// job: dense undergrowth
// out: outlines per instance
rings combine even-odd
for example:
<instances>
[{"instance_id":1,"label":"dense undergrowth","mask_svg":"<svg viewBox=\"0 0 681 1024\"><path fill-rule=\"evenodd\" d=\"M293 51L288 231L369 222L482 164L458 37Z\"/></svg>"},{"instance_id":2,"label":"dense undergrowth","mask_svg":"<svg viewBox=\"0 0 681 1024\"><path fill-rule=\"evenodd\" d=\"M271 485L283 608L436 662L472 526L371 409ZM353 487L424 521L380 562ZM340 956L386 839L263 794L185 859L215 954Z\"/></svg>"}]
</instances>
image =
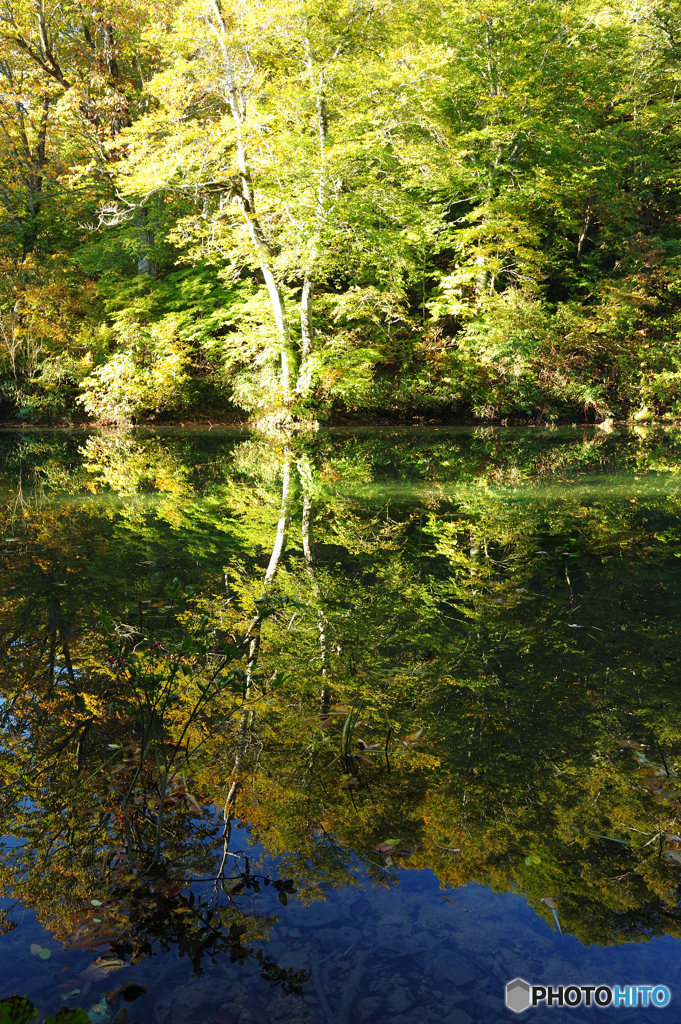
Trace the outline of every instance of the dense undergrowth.
<instances>
[{"instance_id":1,"label":"dense undergrowth","mask_svg":"<svg viewBox=\"0 0 681 1024\"><path fill-rule=\"evenodd\" d=\"M0 15L0 392L5 420L134 422L178 418L261 418L282 412L304 419L433 417L446 420L674 418L681 414L679 160L680 3L631 2L460 0L418 3L300 0L229 3L170 0L73 4L26 5L10 0Z\"/></svg>"}]
</instances>

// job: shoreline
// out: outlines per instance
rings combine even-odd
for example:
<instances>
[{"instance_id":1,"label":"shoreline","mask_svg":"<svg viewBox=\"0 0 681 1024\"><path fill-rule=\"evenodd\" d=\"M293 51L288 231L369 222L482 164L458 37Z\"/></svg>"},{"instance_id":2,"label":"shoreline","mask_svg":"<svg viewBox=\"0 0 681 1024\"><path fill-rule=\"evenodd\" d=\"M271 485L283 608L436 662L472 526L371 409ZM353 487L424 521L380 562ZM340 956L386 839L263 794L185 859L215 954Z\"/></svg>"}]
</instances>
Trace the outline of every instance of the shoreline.
<instances>
[{"instance_id":1,"label":"shoreline","mask_svg":"<svg viewBox=\"0 0 681 1024\"><path fill-rule=\"evenodd\" d=\"M583 419L559 418L551 421L509 417L501 419L482 420L474 418L431 418L414 416L410 418L377 417L373 419L338 417L325 422L310 420L293 421L288 425L279 425L266 420L240 420L229 418L192 418L130 423L119 423L91 421L73 422L36 422L28 423L17 420L0 421L0 431L96 431L100 430L125 432L142 430L187 429L229 429L279 433L311 431L315 433L326 430L391 428L395 429L472 427L485 429L528 428L547 430L566 428L591 428L607 433L617 428L632 427L681 427L681 418L668 419L656 418L643 421L632 419L609 419L598 422Z\"/></svg>"}]
</instances>

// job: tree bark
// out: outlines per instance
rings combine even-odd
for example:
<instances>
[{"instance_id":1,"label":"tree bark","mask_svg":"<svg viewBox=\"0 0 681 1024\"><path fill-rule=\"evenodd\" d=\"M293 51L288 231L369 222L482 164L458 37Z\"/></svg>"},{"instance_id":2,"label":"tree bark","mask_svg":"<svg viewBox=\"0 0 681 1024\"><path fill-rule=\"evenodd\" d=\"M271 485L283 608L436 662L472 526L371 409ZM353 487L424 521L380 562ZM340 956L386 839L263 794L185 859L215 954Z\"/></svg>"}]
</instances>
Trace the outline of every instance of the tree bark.
<instances>
[{"instance_id":1,"label":"tree bark","mask_svg":"<svg viewBox=\"0 0 681 1024\"><path fill-rule=\"evenodd\" d=\"M274 251L266 236L257 214L243 128L247 118L244 94L237 84L232 60L227 42L227 30L217 0L211 0L213 21L208 24L220 47L226 84L226 96L236 131L237 143L237 163L239 174L240 187L236 202L242 214L251 241L257 255L268 292L280 341L281 363L281 386L284 405L290 405L293 395L292 381L296 370L295 352L292 347L283 293L276 279L272 266Z\"/></svg>"},{"instance_id":2,"label":"tree bark","mask_svg":"<svg viewBox=\"0 0 681 1024\"><path fill-rule=\"evenodd\" d=\"M303 360L313 352L314 344L314 328L312 318L312 307L314 291L314 283L307 272L303 284L301 299L301 330L302 344L301 349Z\"/></svg>"},{"instance_id":3,"label":"tree bark","mask_svg":"<svg viewBox=\"0 0 681 1024\"><path fill-rule=\"evenodd\" d=\"M317 93L316 109L320 159L314 234L306 268L301 298L301 323L302 355L304 361L314 350L314 329L312 314L315 283L314 279L315 267L319 249L321 232L325 213L326 183L327 174L326 159L326 143L328 132L328 118L326 98L323 91L324 87L323 77L321 73L316 87ZM308 63L313 88L315 88L312 66L312 58L308 56Z\"/></svg>"},{"instance_id":4,"label":"tree bark","mask_svg":"<svg viewBox=\"0 0 681 1024\"><path fill-rule=\"evenodd\" d=\"M137 262L137 273L141 276L149 276L155 279L157 272L157 263L153 257L154 233L149 223L149 210L145 207L140 207L135 216L137 226L139 230L140 247L138 251Z\"/></svg>"}]
</instances>

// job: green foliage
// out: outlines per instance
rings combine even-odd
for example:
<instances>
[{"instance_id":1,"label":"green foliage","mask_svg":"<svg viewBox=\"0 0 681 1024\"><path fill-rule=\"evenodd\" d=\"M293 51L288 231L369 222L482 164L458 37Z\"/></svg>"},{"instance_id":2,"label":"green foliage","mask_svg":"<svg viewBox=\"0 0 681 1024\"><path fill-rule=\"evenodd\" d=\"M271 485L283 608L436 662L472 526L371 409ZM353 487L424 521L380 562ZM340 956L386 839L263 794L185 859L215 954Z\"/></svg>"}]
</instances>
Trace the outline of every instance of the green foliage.
<instances>
[{"instance_id":1,"label":"green foliage","mask_svg":"<svg viewBox=\"0 0 681 1024\"><path fill-rule=\"evenodd\" d=\"M624 4L595 14L590 2L455 0L365 7L353 0L287 0L275 6L248 0L237 18L188 0L147 3L142 44L136 6L115 0L111 22L117 56L113 63L94 27L82 28L88 46L71 45L71 10L50 2L42 13L11 1L12 33L2 37L0 124L8 142L0 162L2 293L0 297L0 389L6 413L35 421L86 418L123 423L161 416L292 413L301 418L327 418L342 413L428 413L481 418L676 417L681 409L681 236L678 217L679 62L674 30L680 6L653 2L634 17ZM40 17L55 23L54 52L41 63L27 40L41 38Z\"/></svg>"},{"instance_id":2,"label":"green foliage","mask_svg":"<svg viewBox=\"0 0 681 1024\"><path fill-rule=\"evenodd\" d=\"M139 324L120 316L115 328L119 345L113 355L82 381L82 389L79 401L87 413L100 421L126 423L142 413L150 411L158 412L166 409L181 410L186 404L186 391L189 380L187 369L189 355L177 335L177 319L172 313L143 330Z\"/></svg>"},{"instance_id":3,"label":"green foliage","mask_svg":"<svg viewBox=\"0 0 681 1024\"><path fill-rule=\"evenodd\" d=\"M19 996L15 996L0 1000L0 1024L31 1024L39 1012L28 999Z\"/></svg>"},{"instance_id":4,"label":"green foliage","mask_svg":"<svg viewBox=\"0 0 681 1024\"><path fill-rule=\"evenodd\" d=\"M17 996L0 1000L0 1024L30 1024L38 1015L38 1010L28 999ZM44 1024L89 1024L89 1018L85 1010L78 1008L73 1010L63 1006L57 1013L44 1019Z\"/></svg>"},{"instance_id":5,"label":"green foliage","mask_svg":"<svg viewBox=\"0 0 681 1024\"><path fill-rule=\"evenodd\" d=\"M80 1008L73 1010L63 1007L56 1014L46 1018L44 1024L89 1024L90 1019L84 1009Z\"/></svg>"}]
</instances>

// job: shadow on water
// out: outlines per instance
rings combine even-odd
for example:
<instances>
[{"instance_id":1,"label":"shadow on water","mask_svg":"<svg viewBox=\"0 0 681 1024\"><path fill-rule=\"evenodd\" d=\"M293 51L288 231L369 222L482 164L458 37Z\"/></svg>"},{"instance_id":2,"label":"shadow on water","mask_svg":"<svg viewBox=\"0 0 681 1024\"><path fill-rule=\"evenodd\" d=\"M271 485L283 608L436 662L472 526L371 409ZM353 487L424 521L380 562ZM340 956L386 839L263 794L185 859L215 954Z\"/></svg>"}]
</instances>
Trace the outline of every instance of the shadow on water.
<instances>
[{"instance_id":1,"label":"shadow on water","mask_svg":"<svg viewBox=\"0 0 681 1024\"><path fill-rule=\"evenodd\" d=\"M233 432L1 435L2 575L0 582L2 771L0 997L22 996L32 1003L0 1004L9 1021L58 1018L59 1023L258 1024L277 1020L311 1024L467 1024L506 1021L505 984L518 976L535 985L664 984L673 992L671 1006L616 1010L639 1021L672 1019L677 988L681 854L681 714L678 706L681 434L675 430L640 428L630 431L347 431L279 441ZM541 1020L580 1020L604 1010L547 1006L530 1011Z\"/></svg>"}]
</instances>

